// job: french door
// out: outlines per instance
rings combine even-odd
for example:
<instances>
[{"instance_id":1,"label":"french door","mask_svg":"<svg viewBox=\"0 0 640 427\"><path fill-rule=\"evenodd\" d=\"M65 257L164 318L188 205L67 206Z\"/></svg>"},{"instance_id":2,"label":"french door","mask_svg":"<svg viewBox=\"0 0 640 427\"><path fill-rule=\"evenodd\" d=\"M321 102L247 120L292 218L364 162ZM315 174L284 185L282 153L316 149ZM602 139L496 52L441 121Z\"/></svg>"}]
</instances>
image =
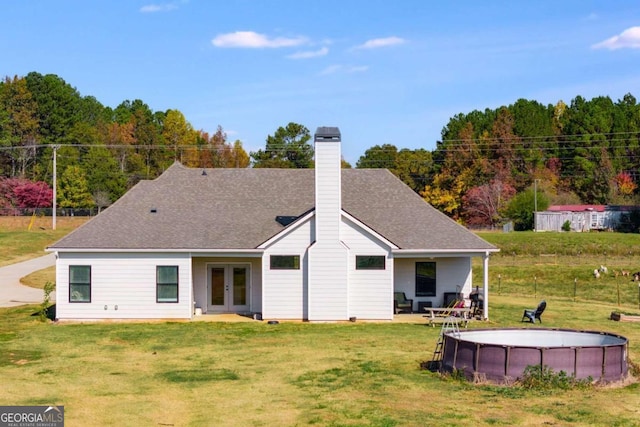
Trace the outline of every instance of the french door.
<instances>
[{"instance_id":1,"label":"french door","mask_svg":"<svg viewBox=\"0 0 640 427\"><path fill-rule=\"evenodd\" d=\"M241 312L249 311L249 282L250 270L248 265L224 264L225 265L210 265L208 268L209 284L208 289L208 311L224 313Z\"/></svg>"}]
</instances>

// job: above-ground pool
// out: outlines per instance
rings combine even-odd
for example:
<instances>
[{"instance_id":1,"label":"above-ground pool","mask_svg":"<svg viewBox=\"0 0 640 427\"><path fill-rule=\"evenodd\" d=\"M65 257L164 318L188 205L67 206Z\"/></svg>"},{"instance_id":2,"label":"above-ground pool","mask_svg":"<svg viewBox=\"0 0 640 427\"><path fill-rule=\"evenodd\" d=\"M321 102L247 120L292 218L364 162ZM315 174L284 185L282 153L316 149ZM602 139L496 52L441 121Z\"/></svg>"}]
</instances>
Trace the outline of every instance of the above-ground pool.
<instances>
[{"instance_id":1,"label":"above-ground pool","mask_svg":"<svg viewBox=\"0 0 640 427\"><path fill-rule=\"evenodd\" d=\"M515 329L483 329L444 333L444 350L441 369L448 372L455 370L461 371L468 379L504 383L508 383L522 376L526 368L531 365L551 368L555 372L563 371L568 375L580 379L591 378L596 381L611 382L624 379L628 373L627 354L628 340L622 336L601 332L560 329L530 328L519 328Z\"/></svg>"}]
</instances>

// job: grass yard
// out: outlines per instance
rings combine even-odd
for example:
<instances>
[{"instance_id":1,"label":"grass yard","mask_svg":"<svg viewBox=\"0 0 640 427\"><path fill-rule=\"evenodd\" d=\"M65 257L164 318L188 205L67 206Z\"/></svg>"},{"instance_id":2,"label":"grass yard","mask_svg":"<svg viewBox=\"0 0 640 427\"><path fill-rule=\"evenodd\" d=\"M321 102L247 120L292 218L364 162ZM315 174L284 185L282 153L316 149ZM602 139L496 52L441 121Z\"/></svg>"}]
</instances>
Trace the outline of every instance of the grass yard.
<instances>
[{"instance_id":1,"label":"grass yard","mask_svg":"<svg viewBox=\"0 0 640 427\"><path fill-rule=\"evenodd\" d=\"M506 295L530 297L534 308L537 300L553 297L564 298L577 301L598 301L618 305L622 308L639 311L640 305L640 290L637 282L632 281L632 277L614 273L624 270L632 273L640 271L640 234L602 233L544 233L520 232L518 233L479 233L479 235L500 248L500 253L490 256L489 269L490 295ZM482 284L482 261L476 258L473 262L474 271L473 284ZM603 265L607 267L608 273L596 279L592 271Z\"/></svg>"},{"instance_id":2,"label":"grass yard","mask_svg":"<svg viewBox=\"0 0 640 427\"><path fill-rule=\"evenodd\" d=\"M0 405L64 405L67 425L98 426L298 426L307 425L330 426L502 426L525 425L585 426L637 426L640 419L640 386L636 383L576 390L533 391L489 385L475 385L420 369L420 363L431 359L439 331L422 323L349 323L315 324L295 322L269 325L265 322L177 322L58 324L38 322L32 315L34 306L0 310L3 321L0 325ZM640 354L640 324L609 321L607 317L615 307L598 303L581 303L551 298L543 317L545 326L611 331L630 338L630 359L637 360ZM492 299L491 323L476 322L472 327L519 327L522 310L531 304L528 298L496 296Z\"/></svg>"},{"instance_id":3,"label":"grass yard","mask_svg":"<svg viewBox=\"0 0 640 427\"><path fill-rule=\"evenodd\" d=\"M420 317L415 323L316 323L286 322L271 326L263 322L224 323L220 322L41 323L33 316L37 306L0 309L0 405L64 405L67 425L98 426L485 426L541 425L554 426L640 426L640 386L633 377L625 384L568 390L538 390L469 383L420 369L421 362L431 360L440 329L426 326ZM534 308L542 298L549 303L543 317L544 327L607 331L629 338L629 359L636 374L640 360L640 323L609 321L610 312L640 313L638 285L627 277L615 276L612 270L640 271L640 236L605 233L481 233L482 237L503 249L490 258L490 322L474 322L470 327L530 327L519 322L524 308ZM56 236L40 228L36 231L6 230L0 227L0 259L38 256L43 247L65 234L60 226ZM40 287L53 276L50 268L24 278L33 286ZM29 239L32 232L38 236L30 249L8 250L5 245ZM482 283L482 263L474 259L474 284ZM596 280L591 272L601 265L606 265L610 273Z\"/></svg>"},{"instance_id":4,"label":"grass yard","mask_svg":"<svg viewBox=\"0 0 640 427\"><path fill-rule=\"evenodd\" d=\"M52 217L14 217L0 216L0 266L6 265L30 259L39 256L47 255L44 250L46 246L53 243L87 221L89 217L58 217L56 223L56 230L52 230Z\"/></svg>"},{"instance_id":5,"label":"grass yard","mask_svg":"<svg viewBox=\"0 0 640 427\"><path fill-rule=\"evenodd\" d=\"M23 285L28 286L39 289L44 289L45 283L50 282L55 283L56 279L55 272L56 274L56 266L52 266L38 271L36 271L30 274L21 278L20 281Z\"/></svg>"}]
</instances>

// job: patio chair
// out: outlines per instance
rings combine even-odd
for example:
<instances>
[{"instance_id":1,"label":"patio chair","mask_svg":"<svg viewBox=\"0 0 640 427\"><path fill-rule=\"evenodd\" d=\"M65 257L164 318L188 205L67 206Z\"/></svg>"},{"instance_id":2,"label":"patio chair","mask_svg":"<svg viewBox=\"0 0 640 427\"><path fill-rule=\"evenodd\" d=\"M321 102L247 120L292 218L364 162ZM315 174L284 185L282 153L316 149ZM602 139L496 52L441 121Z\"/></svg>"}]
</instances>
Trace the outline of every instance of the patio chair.
<instances>
[{"instance_id":1,"label":"patio chair","mask_svg":"<svg viewBox=\"0 0 640 427\"><path fill-rule=\"evenodd\" d=\"M535 319L538 319L542 324L541 317L542 314L546 308L546 300L541 301L536 309L525 309L521 322L526 320L532 323L535 323Z\"/></svg>"},{"instance_id":2,"label":"patio chair","mask_svg":"<svg viewBox=\"0 0 640 427\"><path fill-rule=\"evenodd\" d=\"M405 313L413 313L413 299L407 299L404 292L394 292L394 306L395 314L406 312Z\"/></svg>"}]
</instances>

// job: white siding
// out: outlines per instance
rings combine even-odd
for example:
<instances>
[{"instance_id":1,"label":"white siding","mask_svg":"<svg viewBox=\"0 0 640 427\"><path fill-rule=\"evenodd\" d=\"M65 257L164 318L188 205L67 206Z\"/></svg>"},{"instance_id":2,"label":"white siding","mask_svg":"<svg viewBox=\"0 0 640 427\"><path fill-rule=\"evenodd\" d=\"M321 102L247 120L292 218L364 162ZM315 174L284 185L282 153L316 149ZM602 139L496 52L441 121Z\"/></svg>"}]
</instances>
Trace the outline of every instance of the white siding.
<instances>
[{"instance_id":1,"label":"white siding","mask_svg":"<svg viewBox=\"0 0 640 427\"><path fill-rule=\"evenodd\" d=\"M472 289L472 280L471 257L446 257L444 258L429 258L395 259L395 291L400 291L405 292L407 298L414 300L414 309L417 309L418 301L431 301L434 307L438 307L442 305L445 292L462 292L467 299ZM436 297L415 297L415 262L436 262Z\"/></svg>"},{"instance_id":2,"label":"white siding","mask_svg":"<svg viewBox=\"0 0 640 427\"><path fill-rule=\"evenodd\" d=\"M262 288L262 264L260 258L228 257L221 257L217 258L211 257L193 258L193 284L195 305L203 310L203 314L207 312L208 302L208 284L207 266L211 264L250 264L249 302L249 310L253 312L262 312L262 306L261 296Z\"/></svg>"},{"instance_id":3,"label":"white siding","mask_svg":"<svg viewBox=\"0 0 640 427\"><path fill-rule=\"evenodd\" d=\"M262 261L263 282L262 291L262 315L264 319L308 319L308 309L308 261L307 250L314 234L314 221L310 219L266 248ZM270 255L300 255L300 270L270 270Z\"/></svg>"},{"instance_id":4,"label":"white siding","mask_svg":"<svg viewBox=\"0 0 640 427\"><path fill-rule=\"evenodd\" d=\"M113 319L192 318L192 281L191 260L189 254L156 254L112 253L99 254L85 253L70 253L60 252L56 264L56 314L58 319ZM156 266L178 265L179 278L178 303L156 303ZM91 265L91 303L69 303L69 265Z\"/></svg>"},{"instance_id":5,"label":"white siding","mask_svg":"<svg viewBox=\"0 0 640 427\"><path fill-rule=\"evenodd\" d=\"M316 243L309 250L309 312L308 319L314 321L337 320L348 320L349 316L348 301L348 250L339 243L334 245Z\"/></svg>"},{"instance_id":6,"label":"white siding","mask_svg":"<svg viewBox=\"0 0 640 427\"><path fill-rule=\"evenodd\" d=\"M393 280L394 262L388 247L381 242L372 235L347 219L343 219L341 230L344 243L349 247L349 286L348 290L349 310L349 317L354 317L358 319L381 320L393 320ZM368 256L385 256L385 270L356 270L356 259L357 255Z\"/></svg>"},{"instance_id":7,"label":"white siding","mask_svg":"<svg viewBox=\"0 0 640 427\"><path fill-rule=\"evenodd\" d=\"M317 141L315 145L315 215L316 229L315 242L309 250L308 320L345 320L349 319L348 300L348 250L341 242L340 230L341 218L341 174L340 141Z\"/></svg>"}]
</instances>

